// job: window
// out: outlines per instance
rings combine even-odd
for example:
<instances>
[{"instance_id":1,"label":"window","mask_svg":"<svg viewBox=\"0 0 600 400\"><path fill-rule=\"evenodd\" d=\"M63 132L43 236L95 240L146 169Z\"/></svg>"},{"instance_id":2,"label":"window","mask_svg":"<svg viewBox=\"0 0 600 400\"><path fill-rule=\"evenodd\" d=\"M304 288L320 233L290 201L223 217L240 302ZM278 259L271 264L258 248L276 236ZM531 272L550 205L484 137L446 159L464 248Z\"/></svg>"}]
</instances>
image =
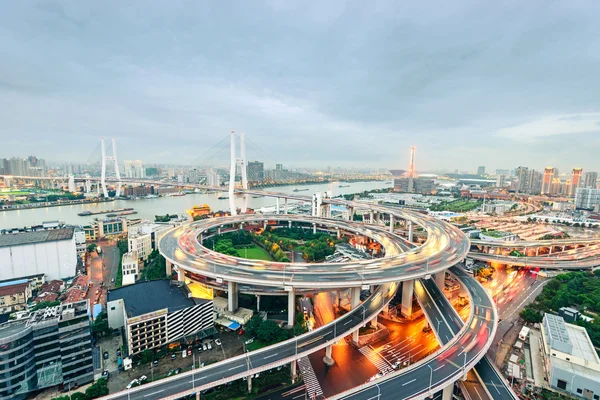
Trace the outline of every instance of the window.
<instances>
[{"instance_id":1,"label":"window","mask_svg":"<svg viewBox=\"0 0 600 400\"><path fill-rule=\"evenodd\" d=\"M559 379L558 378L557 385L557 386L559 389L566 390L567 382L563 380Z\"/></svg>"},{"instance_id":2,"label":"window","mask_svg":"<svg viewBox=\"0 0 600 400\"><path fill-rule=\"evenodd\" d=\"M582 393L582 389L578 388L576 389L578 390L576 390L578 394L581 394Z\"/></svg>"},{"instance_id":3,"label":"window","mask_svg":"<svg viewBox=\"0 0 600 400\"><path fill-rule=\"evenodd\" d=\"M598 395L593 395L593 399L596 400L600 400L600 396Z\"/></svg>"},{"instance_id":4,"label":"window","mask_svg":"<svg viewBox=\"0 0 600 400\"><path fill-rule=\"evenodd\" d=\"M110 308L112 309L110 310L113 310L114 312L115 308L114 306Z\"/></svg>"}]
</instances>

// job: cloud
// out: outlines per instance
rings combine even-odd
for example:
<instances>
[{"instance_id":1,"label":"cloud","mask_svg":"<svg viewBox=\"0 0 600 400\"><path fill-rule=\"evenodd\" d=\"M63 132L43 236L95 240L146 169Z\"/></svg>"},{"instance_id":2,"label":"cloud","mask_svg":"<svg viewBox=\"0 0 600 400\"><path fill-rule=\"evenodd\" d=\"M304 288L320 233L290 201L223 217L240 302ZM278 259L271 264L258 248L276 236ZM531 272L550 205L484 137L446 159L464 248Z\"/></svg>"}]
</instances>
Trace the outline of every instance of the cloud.
<instances>
[{"instance_id":1,"label":"cloud","mask_svg":"<svg viewBox=\"0 0 600 400\"><path fill-rule=\"evenodd\" d=\"M595 113L588 113L570 114L547 116L531 121L498 130L496 135L509 138L517 141L534 142L549 136L583 134L596 132L600 134L600 112Z\"/></svg>"}]
</instances>

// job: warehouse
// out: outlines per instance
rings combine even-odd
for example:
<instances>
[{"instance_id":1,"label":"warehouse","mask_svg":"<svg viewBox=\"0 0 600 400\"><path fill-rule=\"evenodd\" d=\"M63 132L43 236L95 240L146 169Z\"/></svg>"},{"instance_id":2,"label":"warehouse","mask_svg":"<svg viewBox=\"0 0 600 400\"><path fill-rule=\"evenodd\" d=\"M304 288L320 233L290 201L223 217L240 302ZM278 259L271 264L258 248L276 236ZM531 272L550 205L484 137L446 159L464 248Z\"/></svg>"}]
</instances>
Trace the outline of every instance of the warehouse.
<instances>
[{"instance_id":1,"label":"warehouse","mask_svg":"<svg viewBox=\"0 0 600 400\"><path fill-rule=\"evenodd\" d=\"M76 276L77 252L74 229L69 227L58 229L17 233L0 235L0 281L17 279L28 276L43 274L47 280L66 278Z\"/></svg>"}]
</instances>

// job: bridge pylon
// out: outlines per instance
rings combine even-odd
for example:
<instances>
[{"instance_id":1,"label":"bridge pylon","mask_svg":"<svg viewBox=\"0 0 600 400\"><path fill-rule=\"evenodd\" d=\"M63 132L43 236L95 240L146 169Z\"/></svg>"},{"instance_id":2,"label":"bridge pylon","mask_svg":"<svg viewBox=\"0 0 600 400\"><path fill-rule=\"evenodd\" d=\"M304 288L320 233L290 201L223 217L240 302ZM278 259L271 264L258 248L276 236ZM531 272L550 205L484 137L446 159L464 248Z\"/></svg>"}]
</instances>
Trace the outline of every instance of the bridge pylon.
<instances>
[{"instance_id":1,"label":"bridge pylon","mask_svg":"<svg viewBox=\"0 0 600 400\"><path fill-rule=\"evenodd\" d=\"M114 138L112 140L112 154L107 156L104 140L104 138L101 138L102 165L101 172L101 180L100 184L102 187L104 197L108 199L108 192L106 184L106 172L107 162L114 162L114 167L117 180L117 187L115 196L120 196L121 192L121 181L119 168L117 159L116 150L116 142Z\"/></svg>"},{"instance_id":2,"label":"bridge pylon","mask_svg":"<svg viewBox=\"0 0 600 400\"><path fill-rule=\"evenodd\" d=\"M240 133L240 157L236 158L236 138L235 131L231 131L230 136L230 169L229 192L230 212L233 217L237 214L234 197L235 179L238 165L240 166L240 170L242 186L243 189L248 189L247 168L245 137L245 133ZM244 213L247 209L247 195L244 195L241 210Z\"/></svg>"}]
</instances>

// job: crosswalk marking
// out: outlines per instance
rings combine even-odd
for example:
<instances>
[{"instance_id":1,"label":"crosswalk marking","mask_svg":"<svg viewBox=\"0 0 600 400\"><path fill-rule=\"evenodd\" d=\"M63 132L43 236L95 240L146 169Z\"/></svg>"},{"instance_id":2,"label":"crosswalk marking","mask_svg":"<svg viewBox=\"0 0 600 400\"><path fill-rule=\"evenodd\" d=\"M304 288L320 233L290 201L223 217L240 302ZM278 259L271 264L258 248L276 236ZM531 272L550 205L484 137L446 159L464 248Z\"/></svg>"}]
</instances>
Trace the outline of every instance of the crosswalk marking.
<instances>
[{"instance_id":1,"label":"crosswalk marking","mask_svg":"<svg viewBox=\"0 0 600 400\"><path fill-rule=\"evenodd\" d=\"M386 372L390 370L391 366L377 353L369 346L366 346L359 348L359 351L374 365L382 372Z\"/></svg>"},{"instance_id":2,"label":"crosswalk marking","mask_svg":"<svg viewBox=\"0 0 600 400\"><path fill-rule=\"evenodd\" d=\"M302 375L306 388L307 393L309 399L313 399L323 395L322 389L317 379L313 368L309 359L305 356L298 360L298 366Z\"/></svg>"}]
</instances>

